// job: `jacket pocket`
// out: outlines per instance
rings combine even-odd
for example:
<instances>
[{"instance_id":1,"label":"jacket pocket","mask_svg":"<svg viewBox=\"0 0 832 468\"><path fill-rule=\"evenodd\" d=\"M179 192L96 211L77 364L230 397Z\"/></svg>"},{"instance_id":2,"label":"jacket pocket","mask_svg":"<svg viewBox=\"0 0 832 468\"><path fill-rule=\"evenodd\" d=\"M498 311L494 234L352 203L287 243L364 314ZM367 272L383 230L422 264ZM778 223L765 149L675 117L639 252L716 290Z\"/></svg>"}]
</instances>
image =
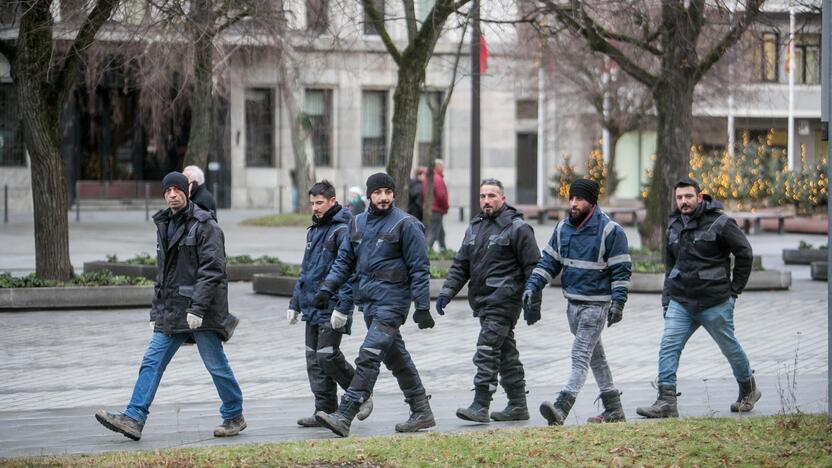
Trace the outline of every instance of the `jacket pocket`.
<instances>
[{"instance_id":1,"label":"jacket pocket","mask_svg":"<svg viewBox=\"0 0 832 468\"><path fill-rule=\"evenodd\" d=\"M705 280L722 280L727 279L727 275L724 265L700 270L699 269L698 274L699 278Z\"/></svg>"},{"instance_id":2,"label":"jacket pocket","mask_svg":"<svg viewBox=\"0 0 832 468\"><path fill-rule=\"evenodd\" d=\"M178 294L185 297L190 298L194 297L193 296L194 290L194 286L180 285L178 288Z\"/></svg>"}]
</instances>

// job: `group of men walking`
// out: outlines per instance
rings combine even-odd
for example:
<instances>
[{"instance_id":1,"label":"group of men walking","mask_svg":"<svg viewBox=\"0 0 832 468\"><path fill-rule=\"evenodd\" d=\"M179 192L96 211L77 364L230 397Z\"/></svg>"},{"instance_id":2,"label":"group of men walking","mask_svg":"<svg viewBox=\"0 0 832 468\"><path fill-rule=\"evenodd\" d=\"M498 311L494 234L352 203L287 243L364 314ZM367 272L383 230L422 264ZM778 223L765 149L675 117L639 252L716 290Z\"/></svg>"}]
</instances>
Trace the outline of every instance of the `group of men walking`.
<instances>
[{"instance_id":1,"label":"group of men walking","mask_svg":"<svg viewBox=\"0 0 832 468\"><path fill-rule=\"evenodd\" d=\"M569 215L558 223L541 254L532 228L507 201L501 181L487 178L479 186L480 213L470 222L434 307L439 316L467 283L469 305L481 325L473 360L476 369L473 402L455 412L459 418L480 423L529 419L524 371L514 331L521 314L529 326L541 319L542 289L560 274L569 328L573 335L571 375L552 403L545 400L538 410L550 425L563 425L591 369L605 410L588 422L623 422L626 416L600 339L603 329L621 321L629 290L632 267L626 233L598 207L599 187L595 181L580 178L569 187ZM366 180L367 208L355 215L337 202L334 186L326 181L316 183L308 192L312 214L301 269L287 312L288 323L305 322L305 351L307 372L314 399L314 413L297 421L303 427L323 426L340 436L348 436L354 419L364 420L373 412L372 394L382 363L392 372L410 408L410 418L394 426L397 432L412 432L436 426L428 395L400 332L414 304L413 319L420 329L435 327L430 311L429 266L424 228L420 221L395 206L396 183L389 175L378 172ZM156 214L158 280L149 318L153 332L131 399L123 413L97 412L95 417L106 427L138 441L164 369L182 343L194 341L221 397L222 422L214 431L215 437L234 436L247 427L242 414L242 394L221 346L231 337L238 320L228 312L224 238L214 216L188 199L193 192L186 177L174 171L162 181L168 208ZM733 334L733 308L749 277L752 261L751 246L734 221L722 213L720 204L701 192L695 180L683 179L674 188L677 207L666 231L664 310L665 327L659 353L658 400L651 406L636 409L638 414L648 417L677 417L676 371L684 344L701 324L713 337L731 365L740 390L731 411L749 412L760 398L747 357ZM351 332L356 305L362 313L367 330L353 368L340 349L342 336ZM488 412L499 383L507 394L509 404L503 410ZM344 390L339 401L336 388Z\"/></svg>"}]
</instances>

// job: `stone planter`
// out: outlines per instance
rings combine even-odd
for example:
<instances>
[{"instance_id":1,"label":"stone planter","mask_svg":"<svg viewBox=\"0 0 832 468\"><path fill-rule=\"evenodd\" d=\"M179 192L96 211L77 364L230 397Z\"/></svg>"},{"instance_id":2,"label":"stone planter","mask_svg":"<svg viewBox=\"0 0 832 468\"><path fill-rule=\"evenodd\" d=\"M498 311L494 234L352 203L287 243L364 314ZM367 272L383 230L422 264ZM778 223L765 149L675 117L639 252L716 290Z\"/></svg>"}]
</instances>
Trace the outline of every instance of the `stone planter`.
<instances>
[{"instance_id":1,"label":"stone planter","mask_svg":"<svg viewBox=\"0 0 832 468\"><path fill-rule=\"evenodd\" d=\"M122 262L109 262L97 261L84 263L84 272L90 272L109 271L115 275L120 275L132 277L143 277L152 280L156 280L156 265L150 265L130 264ZM226 267L228 281L251 281L254 274L269 273L276 274L280 272L280 266L275 264L228 264Z\"/></svg>"},{"instance_id":2,"label":"stone planter","mask_svg":"<svg viewBox=\"0 0 832 468\"><path fill-rule=\"evenodd\" d=\"M779 290L789 289L792 283L791 272L776 270L763 270L761 271L752 271L747 285L745 291ZM663 289L664 279L664 273L632 273L631 280L630 293L661 293ZM561 286L560 275L549 284L556 287Z\"/></svg>"},{"instance_id":3,"label":"stone planter","mask_svg":"<svg viewBox=\"0 0 832 468\"><path fill-rule=\"evenodd\" d=\"M255 293L291 297L297 277L283 276L276 274L257 274L253 276L252 285ZM434 299L438 296L445 279L430 279L430 290L431 298ZM467 299L467 284L455 297L454 299Z\"/></svg>"},{"instance_id":4,"label":"stone planter","mask_svg":"<svg viewBox=\"0 0 832 468\"><path fill-rule=\"evenodd\" d=\"M782 254L782 259L785 264L797 264L808 265L814 262L822 262L827 261L827 251L819 249L783 249Z\"/></svg>"},{"instance_id":5,"label":"stone planter","mask_svg":"<svg viewBox=\"0 0 832 468\"><path fill-rule=\"evenodd\" d=\"M824 261L817 262L812 262L810 266L811 273L811 277L813 280L824 281L828 281L828 262Z\"/></svg>"},{"instance_id":6,"label":"stone planter","mask_svg":"<svg viewBox=\"0 0 832 468\"><path fill-rule=\"evenodd\" d=\"M430 262L430 266L432 267L441 268L450 268L453 263L453 260L431 260Z\"/></svg>"},{"instance_id":7,"label":"stone planter","mask_svg":"<svg viewBox=\"0 0 832 468\"><path fill-rule=\"evenodd\" d=\"M113 308L121 307L130 308L149 308L154 294L154 286L102 286L98 287L60 287L16 288L0 289L0 310L19 310L34 309L39 310L62 309Z\"/></svg>"}]
</instances>

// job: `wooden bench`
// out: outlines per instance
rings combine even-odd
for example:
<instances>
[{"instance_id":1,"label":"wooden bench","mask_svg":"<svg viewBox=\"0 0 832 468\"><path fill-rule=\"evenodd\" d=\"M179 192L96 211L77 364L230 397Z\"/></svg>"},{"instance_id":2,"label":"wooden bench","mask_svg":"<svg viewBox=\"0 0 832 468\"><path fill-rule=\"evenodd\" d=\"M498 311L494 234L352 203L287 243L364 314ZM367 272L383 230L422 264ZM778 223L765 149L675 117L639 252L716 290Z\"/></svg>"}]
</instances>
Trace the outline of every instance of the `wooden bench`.
<instances>
[{"instance_id":1,"label":"wooden bench","mask_svg":"<svg viewBox=\"0 0 832 468\"><path fill-rule=\"evenodd\" d=\"M629 214L632 222L633 226L637 229L639 225L639 213L644 211L644 209L635 207L616 207L606 208L602 207L602 209L613 221L617 221L616 217L621 214Z\"/></svg>"},{"instance_id":2,"label":"wooden bench","mask_svg":"<svg viewBox=\"0 0 832 468\"><path fill-rule=\"evenodd\" d=\"M793 215L780 212L735 212L731 213L725 213L729 216L734 219L746 234L756 234L762 231L760 222L764 219L776 219L778 222L778 234L784 234L785 230L785 219L793 217Z\"/></svg>"}]
</instances>

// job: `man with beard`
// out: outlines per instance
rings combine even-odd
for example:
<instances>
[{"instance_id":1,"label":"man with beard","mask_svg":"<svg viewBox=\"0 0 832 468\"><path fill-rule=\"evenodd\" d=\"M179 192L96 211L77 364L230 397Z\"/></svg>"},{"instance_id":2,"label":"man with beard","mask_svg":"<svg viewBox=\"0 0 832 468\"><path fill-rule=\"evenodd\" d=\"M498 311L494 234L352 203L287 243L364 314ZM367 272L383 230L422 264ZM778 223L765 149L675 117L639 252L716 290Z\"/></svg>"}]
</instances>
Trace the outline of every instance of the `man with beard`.
<instances>
[{"instance_id":1,"label":"man with beard","mask_svg":"<svg viewBox=\"0 0 832 468\"><path fill-rule=\"evenodd\" d=\"M678 417L676 385L676 374L681 353L688 339L701 326L711 335L728 361L739 386L739 397L730 407L731 412L749 412L761 397L761 392L757 389L748 358L734 335L733 312L737 297L742 293L752 270L753 252L748 240L732 218L723 213L721 203L702 193L697 181L685 177L676 184L674 190L677 209L671 214L666 232L665 265L665 279L662 300L664 311L664 330L659 352L658 371L658 398L652 406L637 408L637 414L649 418ZM730 254L734 255L734 269L731 275Z\"/></svg>"},{"instance_id":2,"label":"man with beard","mask_svg":"<svg viewBox=\"0 0 832 468\"><path fill-rule=\"evenodd\" d=\"M308 229L307 240L299 277L295 285L286 318L290 325L297 323L299 315L306 324L305 335L307 372L315 402L315 411L333 412L337 406L337 386L347 390L354 374L354 369L347 361L339 348L343 334L349 334L352 321L353 304L351 283L347 282L338 290L337 298L328 308L319 309L313 306L312 302L337 255L338 247L349 236L348 230L351 214L337 202L335 188L330 182L324 180L313 185L308 192L313 224ZM364 420L372 410L372 400L367 398L357 416L359 420ZM296 422L303 427L320 427L312 412L312 416L301 418Z\"/></svg>"},{"instance_id":3,"label":"man with beard","mask_svg":"<svg viewBox=\"0 0 832 468\"><path fill-rule=\"evenodd\" d=\"M473 360L477 370L474 380L475 393L474 400L469 407L457 409L457 417L465 420L484 423L489 422L489 408L492 397L497 388L498 376L510 402L504 410L491 413L490 418L496 421L529 420L529 415L526 402L524 372L514 336L514 328L519 317L523 286L538 262L540 255L532 228L523 221L523 216L506 203L502 182L495 179L486 179L481 182L479 199L482 212L473 219L467 230L436 303L437 312L444 316L444 308L463 286L468 283L468 299L475 317L479 318L481 327ZM529 326L540 318L538 300L536 310L525 317Z\"/></svg>"},{"instance_id":4,"label":"man with beard","mask_svg":"<svg viewBox=\"0 0 832 468\"><path fill-rule=\"evenodd\" d=\"M331 413L320 411L315 415L320 423L342 437L349 436L350 426L360 407L371 396L382 362L393 373L412 412L408 420L395 426L396 432L412 432L435 425L427 394L399 330L407 317L411 302L415 303L414 319L420 329L433 327L434 323L429 310L429 266L422 223L394 206L395 181L386 173L376 173L369 177L366 184L370 204L367 212L356 216L350 224L349 238L341 243L337 258L311 305L319 309L327 308L332 297L344 283L357 276L357 283L353 286L355 302L363 306L364 319L368 330L355 362L356 368L354 376L336 411Z\"/></svg>"},{"instance_id":5,"label":"man with beard","mask_svg":"<svg viewBox=\"0 0 832 468\"><path fill-rule=\"evenodd\" d=\"M599 186L594 180L578 179L571 184L569 192L570 212L568 218L559 222L526 286L523 296L524 307L533 307L534 295L560 273L563 292L568 301L567 314L570 330L575 336L572 348L572 368L569 380L554 403L544 401L539 410L551 426L563 424L587 378L587 372L590 368L600 389L604 412L600 415L589 418L588 422L617 422L625 420L619 392L615 387L601 341L605 321L608 327L622 320L630 283L631 267L627 238L622 228L608 217L597 205Z\"/></svg>"}]
</instances>

